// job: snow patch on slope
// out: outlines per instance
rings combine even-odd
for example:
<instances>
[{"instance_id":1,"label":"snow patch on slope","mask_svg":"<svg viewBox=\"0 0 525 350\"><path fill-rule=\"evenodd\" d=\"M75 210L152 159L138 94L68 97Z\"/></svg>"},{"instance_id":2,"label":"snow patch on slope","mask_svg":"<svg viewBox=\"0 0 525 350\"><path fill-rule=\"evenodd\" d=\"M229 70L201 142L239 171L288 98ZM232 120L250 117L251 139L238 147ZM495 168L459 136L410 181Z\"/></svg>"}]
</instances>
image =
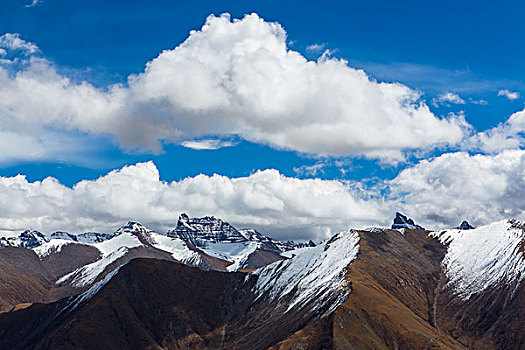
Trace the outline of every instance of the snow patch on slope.
<instances>
[{"instance_id":1,"label":"snow patch on slope","mask_svg":"<svg viewBox=\"0 0 525 350\"><path fill-rule=\"evenodd\" d=\"M504 220L470 230L460 230L456 229L430 233L430 235L439 239L441 243L448 244L447 252L442 263L448 280L448 285L454 288L460 298L466 300L490 287L502 282L508 285L519 284L525 276L525 258L523 250L525 239L524 229L525 223L511 220Z\"/></svg>"},{"instance_id":2,"label":"snow patch on slope","mask_svg":"<svg viewBox=\"0 0 525 350\"><path fill-rule=\"evenodd\" d=\"M57 253L61 251L64 246L71 244L80 244L80 243L67 239L52 239L52 240L37 247L33 248L33 250L39 257L41 259L53 253Z\"/></svg>"},{"instance_id":3,"label":"snow patch on slope","mask_svg":"<svg viewBox=\"0 0 525 350\"><path fill-rule=\"evenodd\" d=\"M143 245L137 237L128 232L124 232L111 239L100 243L92 244L92 246L100 250L102 254L102 258L94 262L84 266L62 277L56 281L56 285L60 285L70 280L71 285L77 288L81 288L93 283L100 274L110 265L118 259L124 256L129 249L141 246Z\"/></svg>"},{"instance_id":4,"label":"snow patch on slope","mask_svg":"<svg viewBox=\"0 0 525 350\"><path fill-rule=\"evenodd\" d=\"M200 266L202 259L200 254L196 252L189 249L187 245L182 239L174 237L170 237L155 233L151 232L149 236L150 238L149 242L152 246L156 248L167 252L171 254L173 258L182 263L193 266Z\"/></svg>"},{"instance_id":5,"label":"snow patch on slope","mask_svg":"<svg viewBox=\"0 0 525 350\"><path fill-rule=\"evenodd\" d=\"M103 255L106 256L111 253L122 247L131 248L138 247L144 245L140 241L138 237L129 232L124 232L108 240L98 243L92 244L92 246L100 250Z\"/></svg>"},{"instance_id":6,"label":"snow patch on slope","mask_svg":"<svg viewBox=\"0 0 525 350\"><path fill-rule=\"evenodd\" d=\"M208 243L206 248L199 248L208 255L213 257L233 262L226 269L231 272L236 271L243 268L250 255L263 245L259 242L248 242L241 242L237 243L229 242L212 242Z\"/></svg>"},{"instance_id":7,"label":"snow patch on slope","mask_svg":"<svg viewBox=\"0 0 525 350\"><path fill-rule=\"evenodd\" d=\"M103 278L92 286L86 291L75 297L72 301L68 306L72 310L79 306L82 303L92 298L104 286L118 273L120 269L123 265L121 265L109 273Z\"/></svg>"},{"instance_id":8,"label":"snow patch on slope","mask_svg":"<svg viewBox=\"0 0 525 350\"><path fill-rule=\"evenodd\" d=\"M325 306L332 301L332 305L326 313L330 313L347 298L350 292L345 275L347 266L356 258L359 251L359 234L353 230L348 230L335 235L330 239L314 247L295 249L293 258L279 261L255 271L251 274L258 276L258 280L255 288L257 299L266 296L273 300L281 301L284 297L292 297L286 312L293 308L313 303L312 310Z\"/></svg>"},{"instance_id":9,"label":"snow patch on slope","mask_svg":"<svg viewBox=\"0 0 525 350\"><path fill-rule=\"evenodd\" d=\"M76 288L81 288L93 283L96 279L107 267L118 259L124 256L129 249L125 247L120 247L119 249L106 256L90 264L84 266L62 277L56 281L56 285L60 285L67 281L70 281L71 285Z\"/></svg>"}]
</instances>

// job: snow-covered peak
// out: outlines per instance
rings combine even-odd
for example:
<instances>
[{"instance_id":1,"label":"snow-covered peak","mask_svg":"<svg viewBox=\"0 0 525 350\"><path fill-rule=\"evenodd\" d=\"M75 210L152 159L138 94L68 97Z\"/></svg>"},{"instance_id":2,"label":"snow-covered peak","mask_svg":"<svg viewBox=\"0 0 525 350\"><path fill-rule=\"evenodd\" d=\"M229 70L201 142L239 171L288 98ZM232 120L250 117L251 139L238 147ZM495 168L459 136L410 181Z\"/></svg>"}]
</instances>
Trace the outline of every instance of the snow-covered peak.
<instances>
[{"instance_id":1,"label":"snow-covered peak","mask_svg":"<svg viewBox=\"0 0 525 350\"><path fill-rule=\"evenodd\" d=\"M127 249L141 246L143 245L138 237L132 232L124 230L110 239L99 243L91 244L95 247L100 250L103 256L107 256L112 253L122 248L127 248Z\"/></svg>"},{"instance_id":2,"label":"snow-covered peak","mask_svg":"<svg viewBox=\"0 0 525 350\"><path fill-rule=\"evenodd\" d=\"M15 247L30 248L34 248L39 246L49 241L50 240L44 236L41 232L35 231L31 231L27 230L23 232L17 237L4 237L0 238L0 247L5 247L10 246Z\"/></svg>"},{"instance_id":3,"label":"snow-covered peak","mask_svg":"<svg viewBox=\"0 0 525 350\"><path fill-rule=\"evenodd\" d=\"M335 235L330 239L314 247L303 248L295 250L292 258L273 263L251 273L259 277L256 286L256 293L258 298L264 297L280 301L285 298L289 301L288 310L296 306L300 307L306 304L312 303L311 309L324 308L329 303L329 311L334 309L347 298L350 291L345 275L347 266L356 258L359 250L359 234L353 230L348 230Z\"/></svg>"},{"instance_id":4,"label":"snow-covered peak","mask_svg":"<svg viewBox=\"0 0 525 350\"><path fill-rule=\"evenodd\" d=\"M226 242L235 243L244 242L248 240L240 232L227 222L212 216L207 216L200 218L190 218L184 213L180 215L176 228L168 232L168 236L173 237L178 237L187 242L199 248L205 248L211 243L222 243Z\"/></svg>"},{"instance_id":5,"label":"snow-covered peak","mask_svg":"<svg viewBox=\"0 0 525 350\"><path fill-rule=\"evenodd\" d=\"M149 229L137 222L133 221L128 221L128 223L122 226L115 232L115 236L116 236L125 232L136 233L148 233L153 231Z\"/></svg>"},{"instance_id":6,"label":"snow-covered peak","mask_svg":"<svg viewBox=\"0 0 525 350\"><path fill-rule=\"evenodd\" d=\"M95 232L84 232L86 233L82 233L75 236L77 241L83 243L91 244L92 243L99 243L105 241L114 237L114 234L101 233Z\"/></svg>"},{"instance_id":7,"label":"snow-covered peak","mask_svg":"<svg viewBox=\"0 0 525 350\"><path fill-rule=\"evenodd\" d=\"M66 232L60 231L55 231L57 232L53 232L49 237L51 240L56 239L64 240L77 241L77 237L74 235L70 234Z\"/></svg>"},{"instance_id":8,"label":"snow-covered peak","mask_svg":"<svg viewBox=\"0 0 525 350\"><path fill-rule=\"evenodd\" d=\"M504 220L470 230L462 230L456 229L437 232L433 232L429 235L437 238L444 244L449 245L443 262L443 266L450 285L462 299L468 299L474 294L479 293L491 286L501 283L516 287L525 276L525 223L513 220Z\"/></svg>"},{"instance_id":9,"label":"snow-covered peak","mask_svg":"<svg viewBox=\"0 0 525 350\"><path fill-rule=\"evenodd\" d=\"M99 260L81 267L57 280L55 284L60 285L66 282L77 288L82 288L93 283L96 279L108 266L124 256L130 249L142 246L144 245L137 236L133 233L124 229L121 232L110 239L97 243L92 243L91 245L99 250L102 256Z\"/></svg>"}]
</instances>

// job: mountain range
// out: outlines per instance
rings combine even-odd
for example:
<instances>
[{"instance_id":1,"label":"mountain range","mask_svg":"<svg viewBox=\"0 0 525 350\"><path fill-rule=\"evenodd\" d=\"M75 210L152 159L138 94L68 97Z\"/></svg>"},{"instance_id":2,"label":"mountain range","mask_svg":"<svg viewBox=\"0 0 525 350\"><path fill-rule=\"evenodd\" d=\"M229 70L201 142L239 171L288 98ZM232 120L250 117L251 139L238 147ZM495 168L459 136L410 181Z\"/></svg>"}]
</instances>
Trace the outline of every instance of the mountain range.
<instances>
[{"instance_id":1,"label":"mountain range","mask_svg":"<svg viewBox=\"0 0 525 350\"><path fill-rule=\"evenodd\" d=\"M0 348L7 349L525 349L525 288L522 281L525 276L525 222L506 220L475 228L466 222L454 229L429 232L401 213L397 213L392 228L347 229L318 244L283 242L265 236L254 230L237 228L215 217L190 218L183 213L174 228L163 235L130 221L112 234L88 233L77 235L59 232L47 235L34 231L24 231L19 237L0 238Z\"/></svg>"}]
</instances>

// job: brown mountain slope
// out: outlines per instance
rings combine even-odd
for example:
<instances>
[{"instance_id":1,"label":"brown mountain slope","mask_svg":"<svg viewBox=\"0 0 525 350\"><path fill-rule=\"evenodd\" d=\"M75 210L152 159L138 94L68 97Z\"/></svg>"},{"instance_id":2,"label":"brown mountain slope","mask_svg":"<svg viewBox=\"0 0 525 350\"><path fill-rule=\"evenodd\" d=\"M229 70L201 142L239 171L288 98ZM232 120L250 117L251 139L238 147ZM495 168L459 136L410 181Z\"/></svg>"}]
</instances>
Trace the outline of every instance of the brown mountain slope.
<instances>
[{"instance_id":1,"label":"brown mountain slope","mask_svg":"<svg viewBox=\"0 0 525 350\"><path fill-rule=\"evenodd\" d=\"M466 302L458 298L450 289L446 288L439 294L439 309L437 321L440 328L456 337L469 348L474 349L525 349L525 285L506 285L501 283L479 294L474 296Z\"/></svg>"},{"instance_id":2,"label":"brown mountain slope","mask_svg":"<svg viewBox=\"0 0 525 350\"><path fill-rule=\"evenodd\" d=\"M21 349L33 348L38 349L58 348L63 349L158 349L164 348L183 349L219 348L223 339L222 329L227 319L233 314L242 314L247 311L250 301L249 284L243 289L245 275L237 273L206 272L176 263L152 259L136 259L121 268L118 274L91 299L85 304L75 309L70 308L74 299L62 299L59 303L47 304L37 304L23 310L0 315L0 348Z\"/></svg>"},{"instance_id":3,"label":"brown mountain slope","mask_svg":"<svg viewBox=\"0 0 525 350\"><path fill-rule=\"evenodd\" d=\"M74 297L50 304L36 304L20 310L0 315L0 348L19 349L252 349L303 349L524 349L524 287L497 285L468 300L461 300L448 288L441 266L447 247L428 235L428 231L404 229L361 231L357 259L347 267L345 276L351 288L348 298L331 313L319 319L330 308L328 303L317 309L310 304L288 310L292 295L277 299L263 297L256 299L254 291L257 276L240 273L205 271L158 259L135 259L130 261L99 291L84 303L76 303Z\"/></svg>"},{"instance_id":4,"label":"brown mountain slope","mask_svg":"<svg viewBox=\"0 0 525 350\"><path fill-rule=\"evenodd\" d=\"M101 254L93 247L72 244L63 247L61 251L41 259L32 250L24 248L6 247L0 249L0 312L9 310L17 304L23 303L46 302L55 301L69 294L56 290L54 283L57 278L97 259Z\"/></svg>"},{"instance_id":5,"label":"brown mountain slope","mask_svg":"<svg viewBox=\"0 0 525 350\"><path fill-rule=\"evenodd\" d=\"M285 313L288 304L286 299L271 303L264 299L254 300L253 290L255 279L242 273L227 273L212 271L204 271L177 263L153 259L134 259L124 266L102 289L86 302L75 308L75 298L64 299L53 304L36 304L24 309L0 315L0 348L19 349L192 349L265 349L314 321L316 317L309 308L295 309Z\"/></svg>"},{"instance_id":6,"label":"brown mountain slope","mask_svg":"<svg viewBox=\"0 0 525 350\"><path fill-rule=\"evenodd\" d=\"M404 230L404 236L394 229L374 232L360 232L360 252L358 258L348 268L347 277L352 283L352 291L347 300L329 317L320 320L276 345L272 349L465 349L525 349L525 286L499 284L468 300L460 300L446 284L440 265L447 247L427 236L427 232L419 230ZM318 339L325 339L321 345Z\"/></svg>"},{"instance_id":7,"label":"brown mountain slope","mask_svg":"<svg viewBox=\"0 0 525 350\"><path fill-rule=\"evenodd\" d=\"M374 232L360 232L360 250L358 258L348 266L347 277L352 282L352 291L347 300L329 317L320 320L274 347L274 349L294 349L299 343L305 349L462 349L462 345L456 342L453 338L433 327L433 307L434 293L440 274L440 263L446 248L420 230L406 230L404 236L394 229ZM324 344L316 345L317 339L325 339Z\"/></svg>"},{"instance_id":8,"label":"brown mountain slope","mask_svg":"<svg viewBox=\"0 0 525 350\"><path fill-rule=\"evenodd\" d=\"M20 303L41 301L45 293L50 287L51 276L43 267L37 255L32 251L28 249L20 248L7 247L0 249L0 311L8 311L15 305Z\"/></svg>"}]
</instances>

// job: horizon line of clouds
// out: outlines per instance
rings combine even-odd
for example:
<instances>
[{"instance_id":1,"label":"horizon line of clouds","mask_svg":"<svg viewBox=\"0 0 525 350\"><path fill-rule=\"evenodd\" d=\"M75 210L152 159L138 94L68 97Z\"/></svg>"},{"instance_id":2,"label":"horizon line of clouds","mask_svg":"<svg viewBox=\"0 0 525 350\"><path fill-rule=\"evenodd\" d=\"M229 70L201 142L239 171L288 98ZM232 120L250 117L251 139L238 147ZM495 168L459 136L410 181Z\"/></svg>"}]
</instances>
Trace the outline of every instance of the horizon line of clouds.
<instances>
[{"instance_id":1,"label":"horizon line of clouds","mask_svg":"<svg viewBox=\"0 0 525 350\"><path fill-rule=\"evenodd\" d=\"M122 167L94 180L82 180L70 188L51 177L39 181L29 182L24 175L0 178L0 231L20 232L26 229L35 229L45 232L61 230L76 233L88 231L111 232L129 220L139 221L159 232L165 231L175 225L178 215L183 212L195 217L211 215L221 218L240 228L254 228L277 239L322 240L339 231L350 228L360 229L371 226L389 227L396 211L403 212L428 229L451 228L466 220L477 226L504 219L525 219L525 150L506 150L496 155L469 154L465 152L447 153L430 160L423 160L403 170L393 180L382 180L372 185L357 181L302 179L285 176L275 169L260 170L248 176L232 178L220 175L199 175L172 182L163 181L155 164L151 161Z\"/></svg>"}]
</instances>

